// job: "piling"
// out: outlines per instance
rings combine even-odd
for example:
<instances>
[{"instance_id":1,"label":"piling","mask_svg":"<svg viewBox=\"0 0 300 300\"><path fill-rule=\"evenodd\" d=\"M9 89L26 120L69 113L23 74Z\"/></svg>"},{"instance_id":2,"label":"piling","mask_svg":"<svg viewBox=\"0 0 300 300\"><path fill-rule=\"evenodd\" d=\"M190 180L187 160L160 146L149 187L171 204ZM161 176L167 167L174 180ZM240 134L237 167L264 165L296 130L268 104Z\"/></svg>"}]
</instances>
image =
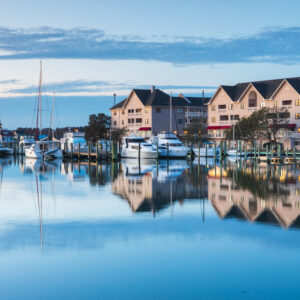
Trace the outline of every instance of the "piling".
<instances>
[{"instance_id":1,"label":"piling","mask_svg":"<svg viewBox=\"0 0 300 300\"><path fill-rule=\"evenodd\" d=\"M169 143L167 143L167 158L169 161Z\"/></svg>"},{"instance_id":2,"label":"piling","mask_svg":"<svg viewBox=\"0 0 300 300\"><path fill-rule=\"evenodd\" d=\"M158 141L156 141L156 158L158 159L159 158L158 145Z\"/></svg>"},{"instance_id":3,"label":"piling","mask_svg":"<svg viewBox=\"0 0 300 300\"><path fill-rule=\"evenodd\" d=\"M78 143L78 160L80 163L80 143Z\"/></svg>"},{"instance_id":4,"label":"piling","mask_svg":"<svg viewBox=\"0 0 300 300\"><path fill-rule=\"evenodd\" d=\"M139 140L138 147L138 160L140 164L141 152L141 147L140 142Z\"/></svg>"},{"instance_id":5,"label":"piling","mask_svg":"<svg viewBox=\"0 0 300 300\"><path fill-rule=\"evenodd\" d=\"M97 139L96 144L96 160L98 163L99 155L99 144Z\"/></svg>"},{"instance_id":6,"label":"piling","mask_svg":"<svg viewBox=\"0 0 300 300\"><path fill-rule=\"evenodd\" d=\"M90 158L91 146L90 142L88 142L88 161L90 161Z\"/></svg>"},{"instance_id":7,"label":"piling","mask_svg":"<svg viewBox=\"0 0 300 300\"><path fill-rule=\"evenodd\" d=\"M71 158L73 161L73 143L71 143Z\"/></svg>"},{"instance_id":8,"label":"piling","mask_svg":"<svg viewBox=\"0 0 300 300\"><path fill-rule=\"evenodd\" d=\"M200 159L200 142L198 142L198 169L199 171Z\"/></svg>"}]
</instances>

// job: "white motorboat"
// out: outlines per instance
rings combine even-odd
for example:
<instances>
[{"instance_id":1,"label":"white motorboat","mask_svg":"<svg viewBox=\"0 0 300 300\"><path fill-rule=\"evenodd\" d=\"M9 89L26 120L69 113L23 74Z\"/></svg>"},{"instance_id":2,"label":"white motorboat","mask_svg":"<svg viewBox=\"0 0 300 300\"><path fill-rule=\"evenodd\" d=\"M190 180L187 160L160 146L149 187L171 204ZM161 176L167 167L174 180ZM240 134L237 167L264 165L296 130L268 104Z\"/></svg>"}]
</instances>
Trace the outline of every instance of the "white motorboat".
<instances>
[{"instance_id":1,"label":"white motorboat","mask_svg":"<svg viewBox=\"0 0 300 300\"><path fill-rule=\"evenodd\" d=\"M215 150L215 146L211 146L210 144L206 146L208 147L204 147L196 148L198 147L193 147L193 150L195 154L195 156L206 157L214 157L215 155L218 156L220 155L220 148L218 147L217 146Z\"/></svg>"},{"instance_id":2,"label":"white motorboat","mask_svg":"<svg viewBox=\"0 0 300 300\"><path fill-rule=\"evenodd\" d=\"M187 156L189 149L182 144L182 143L173 132L163 132L155 136L150 138L150 142L154 145L158 145L158 147L160 151L159 157L181 158L185 158Z\"/></svg>"},{"instance_id":3,"label":"white motorboat","mask_svg":"<svg viewBox=\"0 0 300 300\"><path fill-rule=\"evenodd\" d=\"M242 150L230 149L232 150L227 150L226 154L228 155L226 156L235 156L240 157L245 155L245 152L241 151Z\"/></svg>"},{"instance_id":4,"label":"white motorboat","mask_svg":"<svg viewBox=\"0 0 300 300\"><path fill-rule=\"evenodd\" d=\"M22 136L20 140L19 144L17 148L17 153L23 155L25 154L25 149L30 148L31 145L35 143L35 141L33 137L24 137Z\"/></svg>"},{"instance_id":5,"label":"white motorboat","mask_svg":"<svg viewBox=\"0 0 300 300\"><path fill-rule=\"evenodd\" d=\"M12 154L14 154L14 150L10 148L6 147L5 148L2 141L0 141L0 156L14 155Z\"/></svg>"},{"instance_id":6,"label":"white motorboat","mask_svg":"<svg viewBox=\"0 0 300 300\"><path fill-rule=\"evenodd\" d=\"M72 144L73 146L73 151L78 151L80 147L80 152L83 153L88 152L88 146L86 141L84 137L84 133L82 132L68 132L66 133L65 133L63 138L60 141L61 145L61 149L67 152L70 152L71 150Z\"/></svg>"},{"instance_id":7,"label":"white motorboat","mask_svg":"<svg viewBox=\"0 0 300 300\"><path fill-rule=\"evenodd\" d=\"M157 155L159 155L159 150L158 150L151 144L146 142L143 137L133 136L134 135L127 137L123 138L123 141L121 151L121 157L126 158L133 158L148 159L152 159L157 158Z\"/></svg>"},{"instance_id":8,"label":"white motorboat","mask_svg":"<svg viewBox=\"0 0 300 300\"><path fill-rule=\"evenodd\" d=\"M43 158L44 150L41 143L39 142L35 142L35 143L30 146L30 147L25 149L25 156L28 158L33 158L38 159Z\"/></svg>"}]
</instances>

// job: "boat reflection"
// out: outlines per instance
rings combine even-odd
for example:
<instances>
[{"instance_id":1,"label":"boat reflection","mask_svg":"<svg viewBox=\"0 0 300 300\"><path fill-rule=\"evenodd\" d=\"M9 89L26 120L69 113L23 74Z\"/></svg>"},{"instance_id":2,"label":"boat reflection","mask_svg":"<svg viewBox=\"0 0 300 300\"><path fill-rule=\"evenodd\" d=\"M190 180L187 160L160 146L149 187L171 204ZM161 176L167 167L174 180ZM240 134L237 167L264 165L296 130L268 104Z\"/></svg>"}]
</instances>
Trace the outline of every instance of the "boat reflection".
<instances>
[{"instance_id":1,"label":"boat reflection","mask_svg":"<svg viewBox=\"0 0 300 300\"><path fill-rule=\"evenodd\" d=\"M203 166L199 166L199 172L193 168L189 168L187 161L176 161L176 160L152 162L149 161L139 165L137 161L122 161L120 171L112 184L112 192L127 201L133 213L144 212L152 212L153 214L169 206L172 206L176 202L182 203L189 199L207 199L207 186L206 181L199 178L205 179Z\"/></svg>"},{"instance_id":2,"label":"boat reflection","mask_svg":"<svg viewBox=\"0 0 300 300\"><path fill-rule=\"evenodd\" d=\"M279 225L285 228L294 227L300 227L300 186L299 182L300 176L300 171L293 166L275 167L260 167L254 163L248 164L242 163L238 165L229 164L225 167L224 165L208 170L208 198L220 218L235 218L252 222L258 222L268 224Z\"/></svg>"}]
</instances>

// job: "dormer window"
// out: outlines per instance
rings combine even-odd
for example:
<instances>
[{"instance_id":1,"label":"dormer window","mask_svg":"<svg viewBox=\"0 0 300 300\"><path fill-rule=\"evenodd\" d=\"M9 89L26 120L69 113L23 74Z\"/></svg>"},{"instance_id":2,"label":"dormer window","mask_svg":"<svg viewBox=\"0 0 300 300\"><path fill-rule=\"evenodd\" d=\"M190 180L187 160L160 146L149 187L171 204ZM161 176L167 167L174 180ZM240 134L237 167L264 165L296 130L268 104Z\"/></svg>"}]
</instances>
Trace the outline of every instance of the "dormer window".
<instances>
[{"instance_id":1,"label":"dormer window","mask_svg":"<svg viewBox=\"0 0 300 300\"><path fill-rule=\"evenodd\" d=\"M257 107L257 96L256 92L252 91L249 94L248 103L248 107Z\"/></svg>"}]
</instances>

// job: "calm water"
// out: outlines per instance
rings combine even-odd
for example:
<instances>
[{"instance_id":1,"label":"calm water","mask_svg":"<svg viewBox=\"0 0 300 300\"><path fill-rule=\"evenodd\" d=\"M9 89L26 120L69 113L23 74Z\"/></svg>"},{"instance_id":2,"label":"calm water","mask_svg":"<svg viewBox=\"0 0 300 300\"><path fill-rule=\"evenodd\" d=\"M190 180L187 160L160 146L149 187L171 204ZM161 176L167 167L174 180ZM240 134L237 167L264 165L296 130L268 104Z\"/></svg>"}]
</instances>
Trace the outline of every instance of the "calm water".
<instances>
[{"instance_id":1,"label":"calm water","mask_svg":"<svg viewBox=\"0 0 300 300\"><path fill-rule=\"evenodd\" d=\"M278 168L259 167L249 163L227 163L220 165L202 161L200 166L183 161L148 162L140 166L134 161L124 161L119 164L109 165L49 163L27 160L20 161L10 158L0 160L1 179L0 188L0 291L1 299L185 299L299 299L300 255L300 170L293 166Z\"/></svg>"}]
</instances>

